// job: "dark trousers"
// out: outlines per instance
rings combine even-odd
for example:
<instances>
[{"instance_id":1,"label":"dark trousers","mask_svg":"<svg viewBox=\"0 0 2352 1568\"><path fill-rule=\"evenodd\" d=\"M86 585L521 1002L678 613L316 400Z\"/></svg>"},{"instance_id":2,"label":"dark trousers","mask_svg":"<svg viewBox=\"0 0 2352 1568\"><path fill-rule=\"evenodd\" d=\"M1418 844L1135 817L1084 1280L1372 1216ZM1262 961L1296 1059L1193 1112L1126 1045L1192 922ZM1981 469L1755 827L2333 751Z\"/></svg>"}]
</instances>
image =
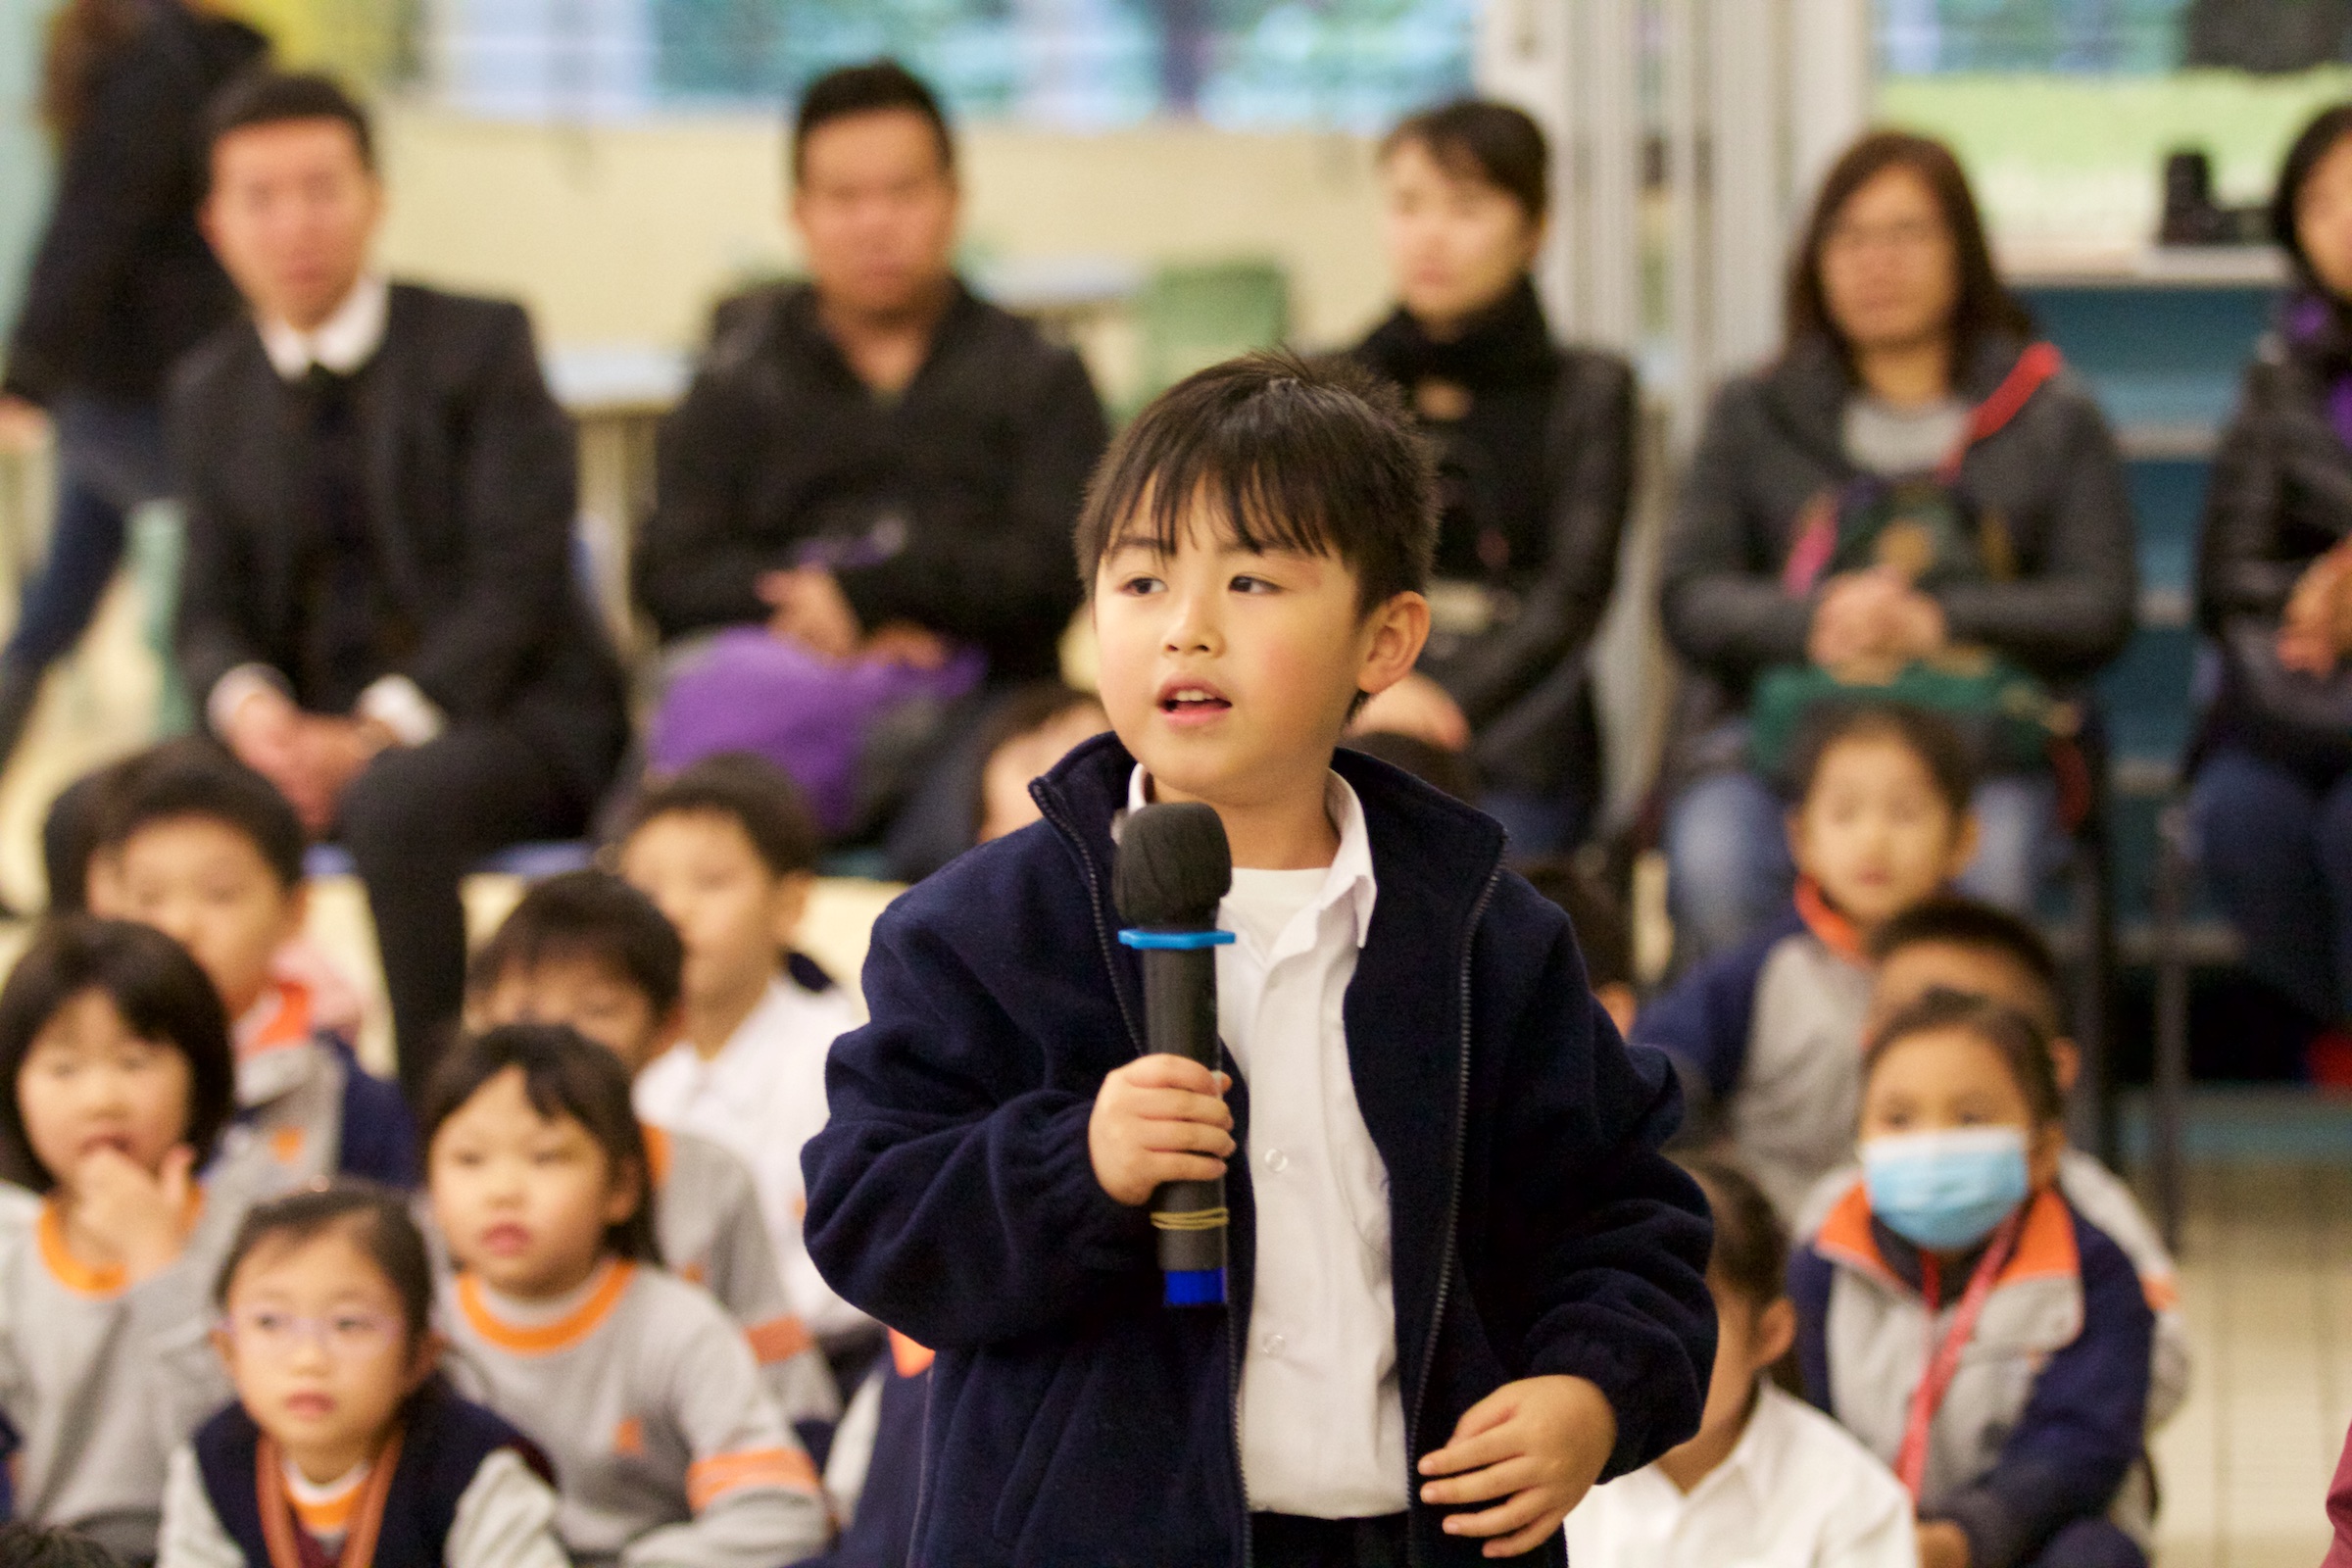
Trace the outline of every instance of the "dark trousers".
<instances>
[{"instance_id":1,"label":"dark trousers","mask_svg":"<svg viewBox=\"0 0 2352 1568\"><path fill-rule=\"evenodd\" d=\"M36 674L72 649L87 627L123 555L126 514L142 504L169 493L167 442L161 411L156 406L76 395L59 398L52 412L57 436L55 513L46 558L39 573L25 589L17 626L5 650L7 663Z\"/></svg>"},{"instance_id":2,"label":"dark trousers","mask_svg":"<svg viewBox=\"0 0 2352 1568\"><path fill-rule=\"evenodd\" d=\"M2200 767L2192 786L2191 810L2203 868L2245 947L2245 967L2317 1019L2335 1023L2352 1010L2352 771L2330 777L2294 769L2241 748L2218 747Z\"/></svg>"},{"instance_id":3,"label":"dark trousers","mask_svg":"<svg viewBox=\"0 0 2352 1568\"><path fill-rule=\"evenodd\" d=\"M1330 1520L1272 1513L1256 1513L1251 1516L1251 1560L1261 1568L1405 1568L1408 1555L1407 1515L1402 1513L1369 1518Z\"/></svg>"},{"instance_id":4,"label":"dark trousers","mask_svg":"<svg viewBox=\"0 0 2352 1568\"><path fill-rule=\"evenodd\" d=\"M413 1106L422 1107L424 1089L462 1008L467 950L461 885L465 874L485 856L517 842L577 836L591 809L532 740L495 723L459 723L421 748L386 750L349 789L341 802L338 835L352 857L370 904L395 1026L400 1082Z\"/></svg>"}]
</instances>

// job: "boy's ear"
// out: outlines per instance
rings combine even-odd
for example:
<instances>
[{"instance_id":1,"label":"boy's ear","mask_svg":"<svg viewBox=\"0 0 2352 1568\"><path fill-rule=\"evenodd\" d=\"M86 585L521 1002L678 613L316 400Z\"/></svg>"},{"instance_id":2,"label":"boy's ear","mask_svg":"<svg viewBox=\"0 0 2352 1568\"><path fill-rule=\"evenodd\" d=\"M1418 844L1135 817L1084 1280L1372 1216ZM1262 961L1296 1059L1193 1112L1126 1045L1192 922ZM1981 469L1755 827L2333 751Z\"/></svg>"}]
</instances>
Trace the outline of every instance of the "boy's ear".
<instances>
[{"instance_id":1,"label":"boy's ear","mask_svg":"<svg viewBox=\"0 0 2352 1568\"><path fill-rule=\"evenodd\" d=\"M2056 1037L2050 1041L2050 1051L2055 1079L2062 1099L2070 1097L2079 1081L2082 1062L2080 1047L2069 1037Z\"/></svg>"},{"instance_id":2,"label":"boy's ear","mask_svg":"<svg viewBox=\"0 0 2352 1568\"><path fill-rule=\"evenodd\" d=\"M791 948L806 915L816 879L814 872L801 871L781 877L773 897L771 934L779 949Z\"/></svg>"},{"instance_id":3,"label":"boy's ear","mask_svg":"<svg viewBox=\"0 0 2352 1568\"><path fill-rule=\"evenodd\" d=\"M311 889L308 880L298 881L288 890L284 912L284 925L289 940L301 934L307 927L311 906Z\"/></svg>"},{"instance_id":4,"label":"boy's ear","mask_svg":"<svg viewBox=\"0 0 2352 1568\"><path fill-rule=\"evenodd\" d=\"M601 1212L602 1219L608 1227L625 1224L637 1213L642 1201L651 1201L651 1176L634 1159L617 1164Z\"/></svg>"},{"instance_id":5,"label":"boy's ear","mask_svg":"<svg viewBox=\"0 0 2352 1568\"><path fill-rule=\"evenodd\" d=\"M1950 855L1947 861L1947 881L1959 876L1975 858L1981 840L1980 822L1974 809L1961 811Z\"/></svg>"},{"instance_id":6,"label":"boy's ear","mask_svg":"<svg viewBox=\"0 0 2352 1568\"><path fill-rule=\"evenodd\" d=\"M448 1341L439 1331L429 1329L418 1340L412 1352L412 1356L405 1378L405 1393L413 1394L437 1371L448 1347Z\"/></svg>"},{"instance_id":7,"label":"boy's ear","mask_svg":"<svg viewBox=\"0 0 2352 1568\"><path fill-rule=\"evenodd\" d=\"M1756 1313L1753 1322L1754 1343L1753 1355L1757 1365L1768 1367L1778 1363L1793 1346L1797 1330L1797 1316L1793 1301L1784 1295Z\"/></svg>"},{"instance_id":8,"label":"boy's ear","mask_svg":"<svg viewBox=\"0 0 2352 1568\"><path fill-rule=\"evenodd\" d=\"M1369 635L1359 666L1355 685L1360 694L1377 695L1393 686L1413 670L1430 632L1431 614L1428 600L1419 592L1407 590L1392 596L1365 616Z\"/></svg>"},{"instance_id":9,"label":"boy's ear","mask_svg":"<svg viewBox=\"0 0 2352 1568\"><path fill-rule=\"evenodd\" d=\"M1784 815L1784 830L1786 843L1792 862L1801 873L1804 869L1806 855L1805 835L1802 808L1789 808Z\"/></svg>"},{"instance_id":10,"label":"boy's ear","mask_svg":"<svg viewBox=\"0 0 2352 1568\"><path fill-rule=\"evenodd\" d=\"M668 1011L657 1019L653 1031L653 1054L658 1056L686 1038L688 1025L685 1004L682 999L672 1004Z\"/></svg>"},{"instance_id":11,"label":"boy's ear","mask_svg":"<svg viewBox=\"0 0 2352 1568\"><path fill-rule=\"evenodd\" d=\"M207 1338L217 1356L224 1367L233 1369L233 1346L231 1338L225 1328L217 1324L208 1333Z\"/></svg>"}]
</instances>

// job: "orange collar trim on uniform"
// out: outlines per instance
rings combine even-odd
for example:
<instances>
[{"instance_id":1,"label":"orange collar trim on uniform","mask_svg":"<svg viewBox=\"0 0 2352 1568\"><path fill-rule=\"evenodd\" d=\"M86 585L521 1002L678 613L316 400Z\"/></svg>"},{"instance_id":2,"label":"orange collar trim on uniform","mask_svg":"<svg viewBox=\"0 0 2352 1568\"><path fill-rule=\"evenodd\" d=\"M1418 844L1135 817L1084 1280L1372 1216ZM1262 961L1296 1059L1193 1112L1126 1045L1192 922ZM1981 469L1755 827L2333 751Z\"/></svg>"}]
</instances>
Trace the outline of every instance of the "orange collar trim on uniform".
<instances>
[{"instance_id":1,"label":"orange collar trim on uniform","mask_svg":"<svg viewBox=\"0 0 2352 1568\"><path fill-rule=\"evenodd\" d=\"M2003 1287L2037 1278L2074 1276L2080 1273L2080 1256L2074 1225L2065 1201L2054 1190L2046 1190L2032 1199L2014 1250L1995 1285ZM1886 1261L1871 1229L1871 1212L1866 1185L1858 1179L1829 1213L1815 1239L1815 1250L1833 1261L1842 1262L1896 1288L1910 1290Z\"/></svg>"},{"instance_id":2,"label":"orange collar trim on uniform","mask_svg":"<svg viewBox=\"0 0 2352 1568\"><path fill-rule=\"evenodd\" d=\"M1794 898L1798 912L1810 932L1835 954L1856 964L1867 964L1868 956L1864 936L1852 921L1832 906L1814 879L1802 876L1797 882Z\"/></svg>"},{"instance_id":3,"label":"orange collar trim on uniform","mask_svg":"<svg viewBox=\"0 0 2352 1568\"><path fill-rule=\"evenodd\" d=\"M111 1298L120 1295L127 1286L126 1270L120 1264L88 1264L73 1254L66 1238L63 1213L54 1196L44 1200L35 1228L38 1253L44 1266L57 1282L75 1294L95 1298ZM191 1224L202 1213L204 1200L201 1188L191 1191L186 1216Z\"/></svg>"},{"instance_id":4,"label":"orange collar trim on uniform","mask_svg":"<svg viewBox=\"0 0 2352 1568\"><path fill-rule=\"evenodd\" d=\"M516 1354L539 1355L565 1349L585 1339L608 1317L632 1283L637 1266L629 1260L607 1260L605 1276L578 1307L557 1320L540 1324L513 1324L500 1319L493 1311L477 1277L469 1272L461 1273L455 1282L459 1306L469 1328L491 1346Z\"/></svg>"},{"instance_id":5,"label":"orange collar trim on uniform","mask_svg":"<svg viewBox=\"0 0 2352 1568\"><path fill-rule=\"evenodd\" d=\"M640 1128L646 1152L649 1185L658 1191L666 1185L673 1162L673 1144L666 1130L657 1126L641 1122Z\"/></svg>"},{"instance_id":6,"label":"orange collar trim on uniform","mask_svg":"<svg viewBox=\"0 0 2352 1568\"><path fill-rule=\"evenodd\" d=\"M268 1018L236 1042L237 1054L241 1060L275 1050L307 1043L314 1037L314 1004L309 986L296 979L274 979L265 999L275 1003Z\"/></svg>"}]
</instances>

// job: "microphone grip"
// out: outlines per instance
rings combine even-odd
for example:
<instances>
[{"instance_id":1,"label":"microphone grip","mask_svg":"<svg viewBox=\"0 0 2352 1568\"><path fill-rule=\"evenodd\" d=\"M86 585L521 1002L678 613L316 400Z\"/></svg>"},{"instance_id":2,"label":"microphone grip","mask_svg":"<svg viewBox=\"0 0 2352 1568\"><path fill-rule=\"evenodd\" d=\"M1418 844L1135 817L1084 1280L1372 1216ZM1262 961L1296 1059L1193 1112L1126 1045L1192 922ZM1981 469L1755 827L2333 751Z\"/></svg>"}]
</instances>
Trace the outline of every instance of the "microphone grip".
<instances>
[{"instance_id":1,"label":"microphone grip","mask_svg":"<svg viewBox=\"0 0 2352 1568\"><path fill-rule=\"evenodd\" d=\"M1224 1272L1227 1262L1225 1183L1221 1180L1164 1183L1152 1197L1151 1210L1160 1266L1167 1277L1168 1304L1220 1304L1225 1300ZM1214 948L1145 950L1142 955L1148 1043L1152 1053L1181 1055L1217 1072L1221 1067L1221 1050L1217 1031Z\"/></svg>"}]
</instances>

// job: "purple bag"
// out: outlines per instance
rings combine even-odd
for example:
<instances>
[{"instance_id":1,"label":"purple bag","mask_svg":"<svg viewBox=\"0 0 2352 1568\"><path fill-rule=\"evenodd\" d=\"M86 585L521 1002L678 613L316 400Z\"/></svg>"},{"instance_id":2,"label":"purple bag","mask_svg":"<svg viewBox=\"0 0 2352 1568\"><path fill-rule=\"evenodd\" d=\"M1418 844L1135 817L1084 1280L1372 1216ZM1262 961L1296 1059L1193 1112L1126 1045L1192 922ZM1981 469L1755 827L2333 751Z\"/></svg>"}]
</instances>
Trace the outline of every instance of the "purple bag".
<instances>
[{"instance_id":1,"label":"purple bag","mask_svg":"<svg viewBox=\"0 0 2352 1568\"><path fill-rule=\"evenodd\" d=\"M787 770L807 790L823 831L832 836L856 827L865 799L861 788L870 736L896 718L910 718L928 729L928 718L979 686L986 661L976 649L960 649L938 670L877 660L837 662L778 639L761 627L748 626L721 631L675 672L652 726L648 750L654 768L668 773L714 754L742 751L762 755Z\"/></svg>"}]
</instances>

